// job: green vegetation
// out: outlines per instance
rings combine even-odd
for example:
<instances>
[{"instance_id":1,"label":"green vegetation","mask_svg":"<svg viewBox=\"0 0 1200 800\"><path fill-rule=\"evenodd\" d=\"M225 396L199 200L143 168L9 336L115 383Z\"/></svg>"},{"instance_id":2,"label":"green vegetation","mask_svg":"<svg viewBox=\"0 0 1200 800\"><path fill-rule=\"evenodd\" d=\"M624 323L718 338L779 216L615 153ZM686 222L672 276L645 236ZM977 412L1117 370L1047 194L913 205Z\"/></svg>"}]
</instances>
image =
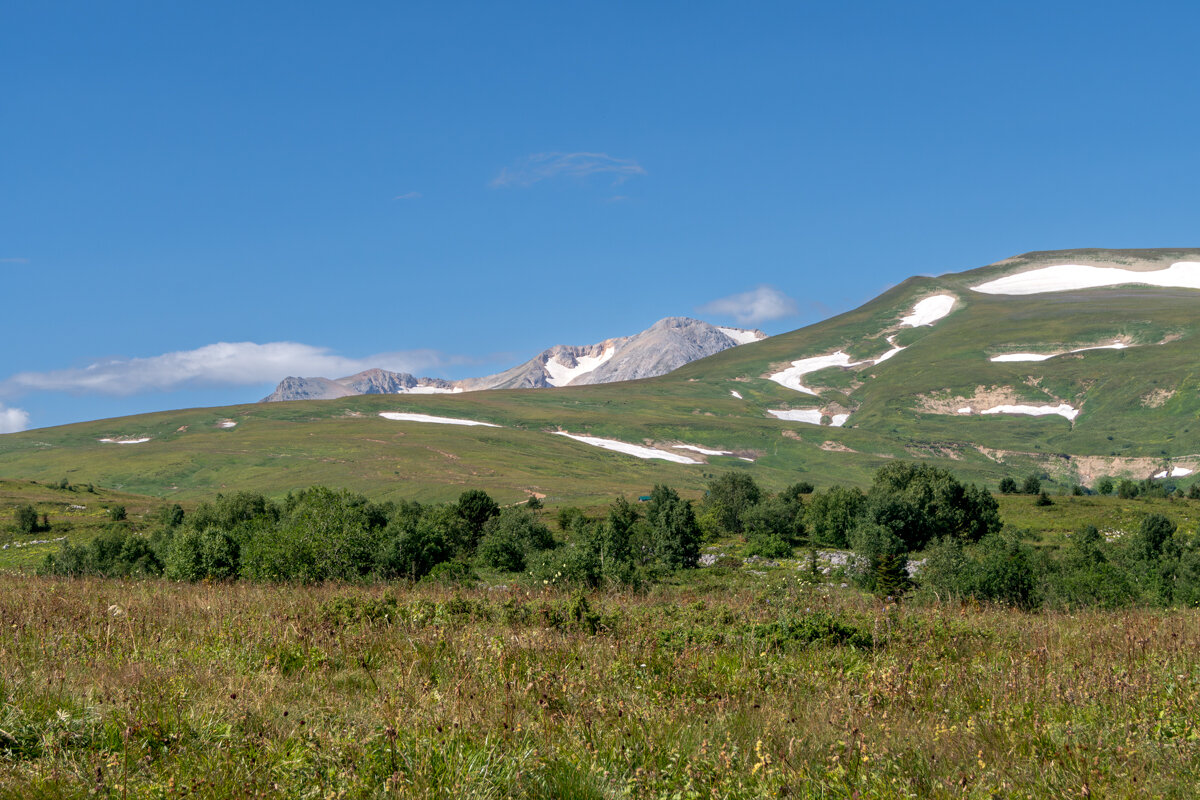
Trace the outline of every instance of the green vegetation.
<instances>
[{"instance_id":1,"label":"green vegetation","mask_svg":"<svg viewBox=\"0 0 1200 800\"><path fill-rule=\"evenodd\" d=\"M353 492L315 487L276 500L245 491L186 507L95 489L94 517L72 519L70 490L24 483L0 483L14 536L19 506L29 505L63 536L47 564L52 571L120 578L0 575L0 668L7 701L0 713L0 797L186 796L721 797L803 796L920 797L1030 796L1186 797L1199 778L1200 622L1200 506L1183 496L1063 496L1041 509L1028 494L991 496L930 465L895 462L878 471L868 491L795 484L773 493L751 482L716 476L698 504L659 484L644 505L619 499L601 507L501 507L474 489L450 503L376 502ZM830 563L820 537L844 537L855 549L841 567ZM691 569L704 550L737 553ZM715 522L733 496L739 512ZM125 519L110 520L109 507L125 506Z\"/></svg>"},{"instance_id":2,"label":"green vegetation","mask_svg":"<svg viewBox=\"0 0 1200 800\"><path fill-rule=\"evenodd\" d=\"M392 586L228 584L9 577L0 578L0 666L7 698L0 715L0 796L5 797L582 797L993 797L1189 797L1200 780L1200 733L1194 711L1200 699L1200 617L1196 611L1135 611L1031 614L1003 607L879 603L852 591L830 591L796 573L773 572L746 585L730 574L716 587L683 581L644 592L597 593Z\"/></svg>"}]
</instances>

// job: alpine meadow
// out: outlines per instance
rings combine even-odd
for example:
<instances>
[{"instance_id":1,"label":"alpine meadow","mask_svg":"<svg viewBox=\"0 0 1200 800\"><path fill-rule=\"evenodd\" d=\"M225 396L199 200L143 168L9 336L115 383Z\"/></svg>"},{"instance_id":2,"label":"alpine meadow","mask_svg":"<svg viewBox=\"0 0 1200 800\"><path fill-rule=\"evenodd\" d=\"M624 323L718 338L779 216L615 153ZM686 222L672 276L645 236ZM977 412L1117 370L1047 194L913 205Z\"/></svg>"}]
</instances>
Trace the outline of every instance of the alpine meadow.
<instances>
[{"instance_id":1,"label":"alpine meadow","mask_svg":"<svg viewBox=\"0 0 1200 800\"><path fill-rule=\"evenodd\" d=\"M177 3L0 2L0 758L0 800L759 800L1128 800L1200 798L1200 248L1197 236L1200 5L1173 1L960 3L632 2Z\"/></svg>"}]
</instances>

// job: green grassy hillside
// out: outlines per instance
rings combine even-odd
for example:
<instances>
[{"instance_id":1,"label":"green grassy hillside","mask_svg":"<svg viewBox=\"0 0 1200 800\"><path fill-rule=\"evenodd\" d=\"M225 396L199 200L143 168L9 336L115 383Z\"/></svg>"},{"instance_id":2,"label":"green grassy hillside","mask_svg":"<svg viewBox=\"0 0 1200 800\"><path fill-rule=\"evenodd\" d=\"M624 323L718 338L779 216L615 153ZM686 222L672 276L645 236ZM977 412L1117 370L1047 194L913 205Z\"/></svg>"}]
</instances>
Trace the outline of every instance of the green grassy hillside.
<instances>
[{"instance_id":1,"label":"green grassy hillside","mask_svg":"<svg viewBox=\"0 0 1200 800\"><path fill-rule=\"evenodd\" d=\"M696 491L717 471L746 470L772 489L802 478L818 483L862 483L888 458L919 458L951 468L967 479L993 484L1003 475L1043 471L1064 486L1106 474L1145 478L1170 462L1200 470L1200 341L1195 320L1200 291L1132 286L1020 296L985 295L970 289L987 279L1042 266L1071 263L1158 270L1180 260L1200 260L1200 251L1157 251L1066 251L1030 254L969 272L909 279L858 309L802 329L717 354L659 378L620 384L452 395L376 396L171 411L0 436L0 475L103 485L161 497L196 498L235 488L277 493L317 483L347 486L374 496L448 500L466 487L482 487L504 502L536 492L562 502L645 492L657 481ZM876 359L892 347L887 338L905 349L882 363L810 373L804 379L821 397L807 396L766 379L795 360L844 350L852 360ZM733 453L713 457L678 450L708 463L686 465L636 458L553 435L558 430L665 448L682 443ZM1073 422L1059 416L959 415L956 407L1018 403L1071 406L1081 411ZM931 326L902 328L898 322L920 300L937 293L955 296L955 310ZM845 427L820 426L771 418L766 410L787 408L851 414ZM1046 353L1104 344L1120 339L1128 348L1068 354L1040 362L990 362L992 355L1020 352ZM499 429L383 420L383 411L413 412L491 422ZM103 443L121 437L150 439L140 444Z\"/></svg>"}]
</instances>

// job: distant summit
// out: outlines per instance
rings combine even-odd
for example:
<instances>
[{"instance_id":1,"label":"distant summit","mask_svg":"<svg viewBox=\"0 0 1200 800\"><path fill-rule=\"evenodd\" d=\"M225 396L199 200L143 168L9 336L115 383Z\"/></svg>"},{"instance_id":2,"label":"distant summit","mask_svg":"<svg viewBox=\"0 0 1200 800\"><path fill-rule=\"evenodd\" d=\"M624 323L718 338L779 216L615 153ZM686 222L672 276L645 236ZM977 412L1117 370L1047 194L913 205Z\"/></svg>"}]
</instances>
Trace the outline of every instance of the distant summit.
<instances>
[{"instance_id":1,"label":"distant summit","mask_svg":"<svg viewBox=\"0 0 1200 800\"><path fill-rule=\"evenodd\" d=\"M767 339L763 331L719 326L684 317L670 317L633 336L615 338L584 346L558 345L543 351L528 361L498 374L455 381L419 377L380 369L371 369L345 378L303 377L286 377L263 402L336 398L364 394L428 394L515 388L544 388L617 382L664 375L686 364L736 346Z\"/></svg>"}]
</instances>

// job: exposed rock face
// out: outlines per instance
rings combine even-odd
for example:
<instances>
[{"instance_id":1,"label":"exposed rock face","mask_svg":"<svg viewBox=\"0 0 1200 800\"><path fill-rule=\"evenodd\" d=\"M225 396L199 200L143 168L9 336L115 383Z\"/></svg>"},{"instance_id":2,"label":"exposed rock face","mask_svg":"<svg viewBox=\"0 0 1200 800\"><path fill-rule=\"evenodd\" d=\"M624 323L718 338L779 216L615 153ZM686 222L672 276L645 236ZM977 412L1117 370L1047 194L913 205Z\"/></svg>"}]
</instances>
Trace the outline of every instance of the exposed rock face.
<instances>
[{"instance_id":1,"label":"exposed rock face","mask_svg":"<svg viewBox=\"0 0 1200 800\"><path fill-rule=\"evenodd\" d=\"M320 377L288 377L281 381L272 394L264 398L261 402L316 399L332 399L356 394L357 393L332 380Z\"/></svg>"},{"instance_id":2,"label":"exposed rock face","mask_svg":"<svg viewBox=\"0 0 1200 800\"><path fill-rule=\"evenodd\" d=\"M456 381L414 377L409 374L373 369L352 376L335 379L287 377L264 402L307 399L328 399L361 394L431 393L516 388L540 388L616 382L663 375L693 361L741 344L766 338L761 331L717 327L705 322L683 317L670 317L633 336L616 338L585 346L558 345L544 351L528 361L498 374Z\"/></svg>"},{"instance_id":3,"label":"exposed rock face","mask_svg":"<svg viewBox=\"0 0 1200 800\"><path fill-rule=\"evenodd\" d=\"M259 402L268 402L311 399L334 399L340 397L365 394L444 393L460 391L449 381L430 378L417 378L407 373L397 373L379 369L370 369L355 375L333 380L321 377L289 377L280 382L273 393Z\"/></svg>"}]
</instances>

